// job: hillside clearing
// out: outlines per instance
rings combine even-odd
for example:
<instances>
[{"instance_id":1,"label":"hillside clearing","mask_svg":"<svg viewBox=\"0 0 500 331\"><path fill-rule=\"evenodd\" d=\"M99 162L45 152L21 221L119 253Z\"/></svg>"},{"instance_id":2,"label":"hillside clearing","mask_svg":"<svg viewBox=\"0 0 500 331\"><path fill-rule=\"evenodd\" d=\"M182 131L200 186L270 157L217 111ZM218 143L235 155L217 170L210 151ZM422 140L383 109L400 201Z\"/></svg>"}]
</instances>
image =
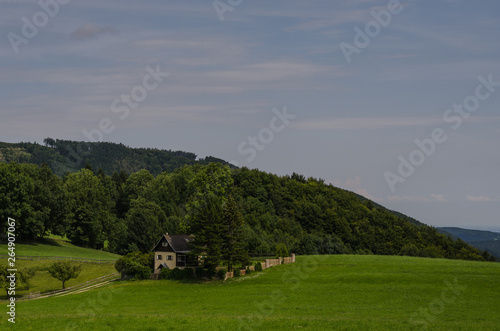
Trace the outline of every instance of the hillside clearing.
<instances>
[{"instance_id":1,"label":"hillside clearing","mask_svg":"<svg viewBox=\"0 0 500 331\"><path fill-rule=\"evenodd\" d=\"M30 281L30 286L29 290L19 286L16 292L19 295L23 295L32 292L40 292L42 293L61 289L62 285L60 281L50 276L47 269L55 260L38 260L34 261L24 260L17 260L16 266L18 270L22 271L25 268L34 268L38 269L34 277ZM112 273L116 273L116 271L113 264L74 263L82 265L82 270L78 278L70 280L66 282L66 287L74 286ZM0 294L0 298L5 299L6 297L6 293L3 289Z\"/></svg>"},{"instance_id":2,"label":"hillside clearing","mask_svg":"<svg viewBox=\"0 0 500 331\"><path fill-rule=\"evenodd\" d=\"M44 238L42 242L24 243L16 243L16 256L48 256L71 257L94 259L108 259L115 260L119 258L119 255L103 251L92 249L75 246L65 239ZM7 254L7 244L0 244L0 254Z\"/></svg>"}]
</instances>

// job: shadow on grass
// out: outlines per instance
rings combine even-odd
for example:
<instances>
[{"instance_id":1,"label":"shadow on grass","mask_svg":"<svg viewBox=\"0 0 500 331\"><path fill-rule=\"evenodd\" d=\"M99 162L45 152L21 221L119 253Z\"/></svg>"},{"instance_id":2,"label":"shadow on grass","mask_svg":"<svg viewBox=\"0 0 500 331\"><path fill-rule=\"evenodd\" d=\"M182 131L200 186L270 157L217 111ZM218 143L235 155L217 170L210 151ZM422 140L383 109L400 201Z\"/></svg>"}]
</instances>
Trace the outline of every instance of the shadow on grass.
<instances>
[{"instance_id":1,"label":"shadow on grass","mask_svg":"<svg viewBox=\"0 0 500 331\"><path fill-rule=\"evenodd\" d=\"M58 240L50 238L42 238L42 241L41 239L40 243L53 246L63 246L59 239Z\"/></svg>"},{"instance_id":2,"label":"shadow on grass","mask_svg":"<svg viewBox=\"0 0 500 331\"><path fill-rule=\"evenodd\" d=\"M37 246L41 244L52 246L60 247L65 246L59 241L61 240L58 240L50 238L43 238L36 240L26 241L20 242L20 244L33 246Z\"/></svg>"}]
</instances>

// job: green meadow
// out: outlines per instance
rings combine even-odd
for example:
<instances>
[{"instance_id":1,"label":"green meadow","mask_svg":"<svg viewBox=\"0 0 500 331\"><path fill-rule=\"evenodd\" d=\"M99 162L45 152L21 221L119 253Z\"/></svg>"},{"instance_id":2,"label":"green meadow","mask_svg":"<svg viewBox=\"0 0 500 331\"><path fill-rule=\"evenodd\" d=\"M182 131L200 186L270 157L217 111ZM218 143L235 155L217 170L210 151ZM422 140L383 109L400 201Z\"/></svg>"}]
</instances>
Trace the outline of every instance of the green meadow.
<instances>
[{"instance_id":1,"label":"green meadow","mask_svg":"<svg viewBox=\"0 0 500 331\"><path fill-rule=\"evenodd\" d=\"M25 268L36 268L37 270L35 275L29 282L29 289L25 287L19 287L16 292L19 296L31 292L40 292L42 293L62 289L62 282L50 276L47 269L55 260L37 260L33 261L27 260L17 260L16 265L17 269L22 271ZM113 264L104 264L84 263L74 262L74 264L81 265L82 269L79 275L76 279L71 279L66 282L66 288L74 286L97 278L117 272ZM2 289L0 295L0 299L6 299L6 291Z\"/></svg>"},{"instance_id":2,"label":"green meadow","mask_svg":"<svg viewBox=\"0 0 500 331\"><path fill-rule=\"evenodd\" d=\"M281 265L256 273L222 282L195 283L168 281L119 281L102 288L79 294L22 302L16 305L16 326L28 330L276 330L500 330L500 264L438 259L429 259L389 256L334 255L330 256L299 256L295 264ZM8 327L7 315L3 314L0 329Z\"/></svg>"},{"instance_id":3,"label":"green meadow","mask_svg":"<svg viewBox=\"0 0 500 331\"><path fill-rule=\"evenodd\" d=\"M60 289L62 288L62 283L58 280L50 276L47 269L55 260L53 259L43 259L50 256L95 259L105 259L116 260L120 256L108 252L85 248L80 247L73 245L66 240L56 237L44 238L42 242L36 243L16 243L15 250L16 256L36 256L42 258L39 260L34 260L16 259L16 268L21 271L26 268L37 268L36 275L29 282L29 289L25 287L19 287L16 292L19 296L31 292L40 292L42 293ZM116 273L113 263L100 264L86 263L75 261L73 263L82 265L82 270L78 278L70 280L66 282L66 287L74 286L112 273ZM8 255L7 245L3 243L0 247L0 254ZM1 289L0 299L7 299L5 290ZM5 259L4 263L8 262Z\"/></svg>"}]
</instances>

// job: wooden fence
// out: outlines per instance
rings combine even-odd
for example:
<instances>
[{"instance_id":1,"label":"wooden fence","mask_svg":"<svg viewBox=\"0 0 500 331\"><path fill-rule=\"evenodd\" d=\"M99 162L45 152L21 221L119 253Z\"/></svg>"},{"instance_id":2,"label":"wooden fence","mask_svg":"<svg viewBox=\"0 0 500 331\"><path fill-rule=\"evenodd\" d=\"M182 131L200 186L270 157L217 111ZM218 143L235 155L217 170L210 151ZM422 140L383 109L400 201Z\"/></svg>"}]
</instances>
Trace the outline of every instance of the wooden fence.
<instances>
[{"instance_id":1,"label":"wooden fence","mask_svg":"<svg viewBox=\"0 0 500 331\"><path fill-rule=\"evenodd\" d=\"M32 299L40 297L53 296L59 294L71 292L86 288L87 287L108 281L115 280L113 279L118 279L120 275L118 273L109 274L95 279L89 280L89 281L72 286L65 289L61 289L48 292L40 293L40 291L35 292L31 292L20 297L16 298L16 301L23 301Z\"/></svg>"},{"instance_id":2,"label":"wooden fence","mask_svg":"<svg viewBox=\"0 0 500 331\"><path fill-rule=\"evenodd\" d=\"M287 257L274 259L266 259L265 262L261 262L262 268L263 270L271 267L274 266L282 264L294 263L295 261L295 254L291 254L293 255L291 257ZM229 271L226 275L226 279L228 278L232 278L234 277L234 273ZM245 269L241 269L240 271L240 275L244 275L246 274L246 270ZM254 270L255 266L250 266L249 268L250 270Z\"/></svg>"},{"instance_id":3,"label":"wooden fence","mask_svg":"<svg viewBox=\"0 0 500 331\"><path fill-rule=\"evenodd\" d=\"M72 257L50 256L31 256L15 255L16 259L23 260L66 260L80 262L88 263L103 264L113 264L117 261L116 260L108 259L96 259L88 258ZM6 259L10 256L3 254L0 257L0 258L4 258Z\"/></svg>"}]
</instances>

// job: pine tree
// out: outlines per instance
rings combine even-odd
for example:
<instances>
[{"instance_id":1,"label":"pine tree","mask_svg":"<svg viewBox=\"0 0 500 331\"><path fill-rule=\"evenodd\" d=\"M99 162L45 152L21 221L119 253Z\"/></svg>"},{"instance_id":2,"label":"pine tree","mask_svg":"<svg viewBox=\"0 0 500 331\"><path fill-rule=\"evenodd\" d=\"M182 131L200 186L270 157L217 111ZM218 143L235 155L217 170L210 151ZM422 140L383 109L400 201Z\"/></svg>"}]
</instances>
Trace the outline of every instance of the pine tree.
<instances>
[{"instance_id":1,"label":"pine tree","mask_svg":"<svg viewBox=\"0 0 500 331\"><path fill-rule=\"evenodd\" d=\"M234 264L239 262L244 263L248 260L248 252L245 247L243 228L244 220L231 194L230 194L227 202L224 207L224 215L223 222L225 229L223 248L223 258L227 263L228 271L232 271Z\"/></svg>"},{"instance_id":2,"label":"pine tree","mask_svg":"<svg viewBox=\"0 0 500 331\"><path fill-rule=\"evenodd\" d=\"M202 256L205 268L215 269L219 265L223 258L223 246L225 235L225 228L223 223L224 211L224 206L226 203L229 190L232 185L232 179L229 167L218 164L212 163L198 172L190 184L195 193L188 205L189 216L188 214L190 231L194 236L194 240L190 243L191 249L191 253L195 256Z\"/></svg>"}]
</instances>

